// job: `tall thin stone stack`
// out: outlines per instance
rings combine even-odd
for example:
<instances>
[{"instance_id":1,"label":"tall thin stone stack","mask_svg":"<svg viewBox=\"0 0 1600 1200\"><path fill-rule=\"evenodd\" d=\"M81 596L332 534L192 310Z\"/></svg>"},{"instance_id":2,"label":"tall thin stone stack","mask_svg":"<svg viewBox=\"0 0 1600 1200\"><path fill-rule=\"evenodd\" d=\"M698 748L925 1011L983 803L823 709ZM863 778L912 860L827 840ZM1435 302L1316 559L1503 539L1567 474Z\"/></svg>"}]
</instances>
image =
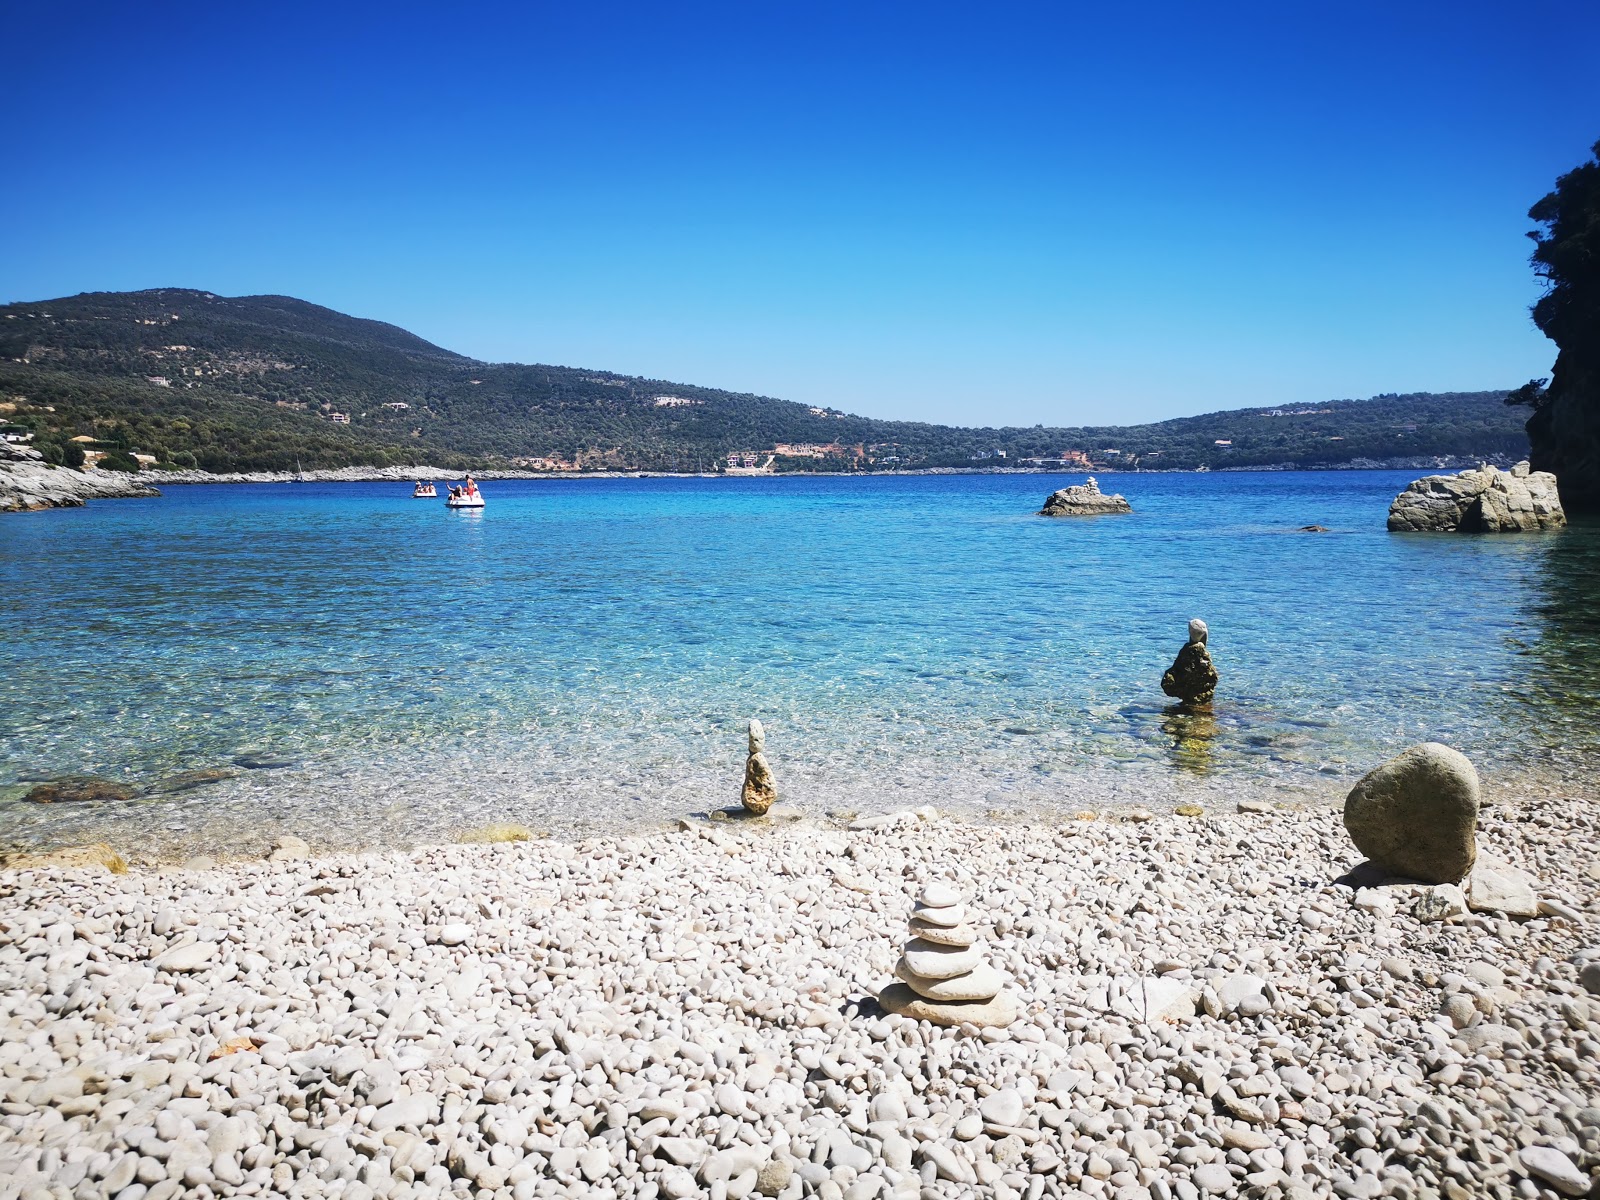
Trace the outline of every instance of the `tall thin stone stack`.
<instances>
[{"instance_id":1,"label":"tall thin stone stack","mask_svg":"<svg viewBox=\"0 0 1600 1200\"><path fill-rule=\"evenodd\" d=\"M763 724L758 719L751 719L748 728L748 753L741 795L741 803L746 810L755 815L765 815L777 799L775 779L765 756L765 736Z\"/></svg>"},{"instance_id":2,"label":"tall thin stone stack","mask_svg":"<svg viewBox=\"0 0 1600 1200\"><path fill-rule=\"evenodd\" d=\"M1009 976L986 963L983 949L958 891L946 884L936 882L926 885L909 921L910 938L895 971L899 981L882 990L878 1000L886 1011L943 1026L970 1025L1003 1028L1016 1020L1020 1008L1015 996L1004 988Z\"/></svg>"}]
</instances>

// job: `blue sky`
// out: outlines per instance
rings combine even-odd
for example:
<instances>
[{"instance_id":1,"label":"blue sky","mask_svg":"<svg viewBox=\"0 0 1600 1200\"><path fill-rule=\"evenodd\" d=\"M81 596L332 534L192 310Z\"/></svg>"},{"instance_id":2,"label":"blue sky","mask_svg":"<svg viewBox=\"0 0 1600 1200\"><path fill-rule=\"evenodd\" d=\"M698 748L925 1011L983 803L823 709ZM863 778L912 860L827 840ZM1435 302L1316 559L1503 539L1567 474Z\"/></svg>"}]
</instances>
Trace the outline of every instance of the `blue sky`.
<instances>
[{"instance_id":1,"label":"blue sky","mask_svg":"<svg viewBox=\"0 0 1600 1200\"><path fill-rule=\"evenodd\" d=\"M283 293L400 325L451 349L490 360L563 363L767 394L873 415L960 423L1067 424L1145 420L1231 407L1409 391L1506 387L1547 372L1553 350L1531 325L1526 209L1600 137L1600 91L1592 83L1600 4L1166 5L751 4L13 5L7 19L9 140L0 205L0 300L37 300L84 291L187 285L228 294Z\"/></svg>"}]
</instances>

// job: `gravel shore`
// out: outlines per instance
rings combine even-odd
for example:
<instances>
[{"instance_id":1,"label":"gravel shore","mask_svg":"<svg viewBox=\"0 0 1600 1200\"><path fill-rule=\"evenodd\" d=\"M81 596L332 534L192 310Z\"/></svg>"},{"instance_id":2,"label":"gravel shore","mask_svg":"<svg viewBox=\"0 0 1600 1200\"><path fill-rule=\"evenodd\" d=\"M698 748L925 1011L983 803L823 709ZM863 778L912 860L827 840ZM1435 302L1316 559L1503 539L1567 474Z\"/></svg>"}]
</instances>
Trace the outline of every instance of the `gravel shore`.
<instances>
[{"instance_id":1,"label":"gravel shore","mask_svg":"<svg viewBox=\"0 0 1600 1200\"><path fill-rule=\"evenodd\" d=\"M1520 923L1492 913L1417 920L1417 888L1352 888L1336 881L1358 858L1334 811L972 825L926 811L852 830L795 822L708 823L648 837L441 847L412 852L266 862L123 874L55 868L0 873L0 1197L385 1196L1040 1197L1541 1197L1600 1195L1600 1065L1599 808L1591 800L1529 799L1484 810L1479 844L1538 877L1543 915ZM914 897L929 880L947 880L964 894L992 964L1009 974L1024 1015L1007 1030L941 1029L881 1012L873 996L891 981Z\"/></svg>"}]
</instances>

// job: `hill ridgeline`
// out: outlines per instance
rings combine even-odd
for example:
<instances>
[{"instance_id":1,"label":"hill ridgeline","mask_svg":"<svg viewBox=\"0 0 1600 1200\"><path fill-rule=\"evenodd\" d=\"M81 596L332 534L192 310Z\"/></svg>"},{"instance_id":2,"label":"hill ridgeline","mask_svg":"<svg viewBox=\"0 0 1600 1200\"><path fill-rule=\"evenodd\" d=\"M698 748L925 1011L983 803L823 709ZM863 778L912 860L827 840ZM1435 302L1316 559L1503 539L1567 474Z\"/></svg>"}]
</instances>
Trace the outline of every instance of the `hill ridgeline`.
<instances>
[{"instance_id":1,"label":"hill ridgeline","mask_svg":"<svg viewBox=\"0 0 1600 1200\"><path fill-rule=\"evenodd\" d=\"M1356 465L1446 466L1462 460L1510 461L1528 453L1520 416L1500 403L1504 391L1401 395L1215 413L1137 426L967 428L874 419L767 397L578 368L481 362L448 351L394 326L350 316L285 296L226 297L184 288L96 294L0 306L0 431L39 450L48 461L76 467L85 457L108 468L200 469L212 473L417 465L536 470L861 471L921 468L1211 469Z\"/></svg>"}]
</instances>

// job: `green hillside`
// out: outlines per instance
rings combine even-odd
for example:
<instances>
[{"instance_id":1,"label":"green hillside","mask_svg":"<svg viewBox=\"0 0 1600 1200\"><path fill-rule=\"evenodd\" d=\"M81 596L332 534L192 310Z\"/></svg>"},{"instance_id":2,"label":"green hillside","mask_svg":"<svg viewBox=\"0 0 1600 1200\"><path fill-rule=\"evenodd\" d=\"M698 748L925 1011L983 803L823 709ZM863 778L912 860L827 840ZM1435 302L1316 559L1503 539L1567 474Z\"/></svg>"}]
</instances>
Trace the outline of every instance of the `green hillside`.
<instances>
[{"instance_id":1,"label":"green hillside","mask_svg":"<svg viewBox=\"0 0 1600 1200\"><path fill-rule=\"evenodd\" d=\"M56 461L72 461L75 446L152 456L161 463L219 471L413 464L677 470L712 469L742 451L761 463L781 447L774 469L847 470L1014 464L1084 458L1099 467L1184 469L1296 464L1309 466L1402 456L1522 456L1528 447L1518 411L1501 404L1502 392L1409 395L1217 413L1139 426L974 429L877 420L766 397L569 367L482 363L444 350L392 325L355 318L292 298L271 296L229 298L184 288L98 294L0 307L0 417L34 434L34 444Z\"/></svg>"}]
</instances>

